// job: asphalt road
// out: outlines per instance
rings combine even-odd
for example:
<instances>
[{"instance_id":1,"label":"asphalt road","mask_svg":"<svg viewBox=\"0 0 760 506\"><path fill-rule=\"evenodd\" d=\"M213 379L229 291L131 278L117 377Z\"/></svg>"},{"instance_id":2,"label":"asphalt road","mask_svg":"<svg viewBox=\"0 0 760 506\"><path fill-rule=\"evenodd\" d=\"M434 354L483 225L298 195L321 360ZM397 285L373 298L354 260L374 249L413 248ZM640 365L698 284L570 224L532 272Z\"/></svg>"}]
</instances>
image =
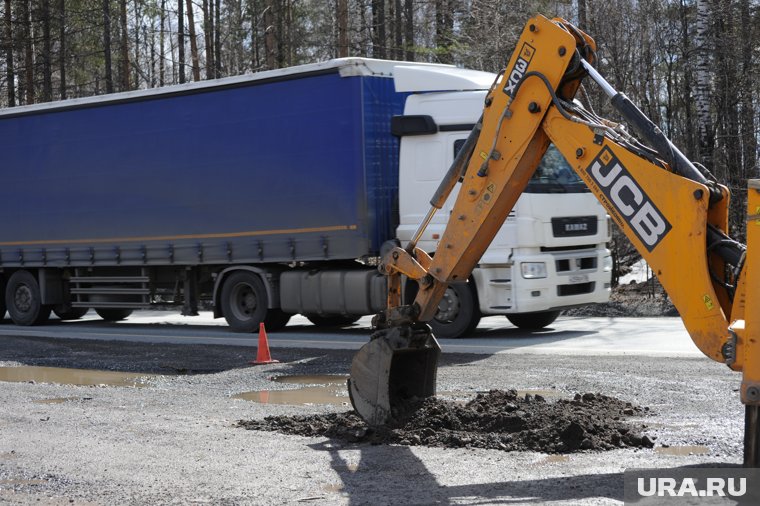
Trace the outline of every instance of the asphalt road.
<instances>
[{"instance_id":1,"label":"asphalt road","mask_svg":"<svg viewBox=\"0 0 760 506\"><path fill-rule=\"evenodd\" d=\"M488 354L501 353L579 355L619 355L693 357L703 356L690 339L680 319L676 317L646 318L608 318L562 317L548 328L538 332L524 331L513 326L503 317L486 317L472 336L464 339L439 339L444 353L465 353ZM46 326L31 328L0 326L0 336L37 336L41 337L174 344L206 344L248 346L258 346L258 336L231 332L223 319L214 319L209 311L195 317L184 317L172 312L144 311L136 312L125 321L107 324L91 311L81 320L66 323L54 319ZM317 329L305 317L295 316L282 332L268 333L270 348L358 349L368 340L371 317L363 318L353 325L339 329Z\"/></svg>"},{"instance_id":2,"label":"asphalt road","mask_svg":"<svg viewBox=\"0 0 760 506\"><path fill-rule=\"evenodd\" d=\"M270 334L270 346L279 364L250 367L256 337L231 334L220 321L170 316L167 320L198 325L158 323L159 313L141 313L120 324L107 324L93 319L28 328L0 325L0 372L21 368L36 374L41 366L135 373L143 379L131 386L106 386L108 378L97 377L89 387L47 377L0 382L0 504L391 504L619 504L623 497L623 473L625 469L736 466L741 460L742 410L737 391L740 378L725 367L699 355L677 318L562 318L544 333L528 334L514 329L502 318L486 318L472 339L442 341L444 352L438 377L439 389L465 399L490 388L536 390L557 397L572 397L575 393L600 392L651 408L637 421L656 442L655 449L624 449L556 456L542 453L357 444L239 429L235 422L273 415L304 415L348 410L347 398L328 405L301 401L291 404L252 402L240 394L293 390L300 386L272 380L284 375L346 374L354 350L369 337L367 325L319 332L297 319L282 332Z\"/></svg>"}]
</instances>

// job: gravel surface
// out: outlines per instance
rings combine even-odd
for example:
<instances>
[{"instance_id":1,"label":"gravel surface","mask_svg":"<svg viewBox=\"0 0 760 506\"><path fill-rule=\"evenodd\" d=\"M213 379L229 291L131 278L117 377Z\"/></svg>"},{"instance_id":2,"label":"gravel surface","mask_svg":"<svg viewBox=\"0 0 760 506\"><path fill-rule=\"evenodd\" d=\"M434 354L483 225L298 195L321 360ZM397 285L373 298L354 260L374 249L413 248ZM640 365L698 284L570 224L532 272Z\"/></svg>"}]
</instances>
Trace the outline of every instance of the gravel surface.
<instances>
[{"instance_id":1,"label":"gravel surface","mask_svg":"<svg viewBox=\"0 0 760 506\"><path fill-rule=\"evenodd\" d=\"M465 447L456 449L421 445L375 444L338 437L298 436L236 427L240 420L261 421L267 417L332 415L349 412L348 402L329 405L292 405L262 404L236 398L242 392L293 389L301 386L272 380L283 375L347 374L353 351L273 349L280 364L249 367L252 350L228 346L158 345L37 338L8 338L0 340L0 367L49 366L135 372L146 375L137 387L83 386L48 383L44 380L0 383L0 503L19 504L443 504L522 503L605 504L622 500L622 473L625 468L694 465L735 465L741 461L743 410L738 398L739 378L722 365L703 359L649 358L602 356L485 355L443 354L438 389L454 393L463 402L486 399L490 389L540 391L550 406L558 399L573 400L576 393L597 392L650 409L624 418L655 443L655 448L620 448L603 451L582 449L572 454Z\"/></svg>"}]
</instances>

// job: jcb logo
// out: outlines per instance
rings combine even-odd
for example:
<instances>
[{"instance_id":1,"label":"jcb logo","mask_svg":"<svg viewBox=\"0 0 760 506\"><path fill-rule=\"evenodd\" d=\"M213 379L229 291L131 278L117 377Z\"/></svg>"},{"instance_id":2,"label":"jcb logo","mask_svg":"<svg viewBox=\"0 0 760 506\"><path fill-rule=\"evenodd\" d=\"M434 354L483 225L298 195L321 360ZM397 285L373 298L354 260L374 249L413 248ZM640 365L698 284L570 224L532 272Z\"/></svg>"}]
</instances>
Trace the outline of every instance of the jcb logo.
<instances>
[{"instance_id":1,"label":"jcb logo","mask_svg":"<svg viewBox=\"0 0 760 506\"><path fill-rule=\"evenodd\" d=\"M506 83L503 90L510 98L514 99L514 95L517 85L525 74L535 52L534 48L525 42L516 61L514 66L506 78Z\"/></svg>"},{"instance_id":2,"label":"jcb logo","mask_svg":"<svg viewBox=\"0 0 760 506\"><path fill-rule=\"evenodd\" d=\"M627 170L614 155L609 148L604 148L587 169L587 172L641 241L650 253L673 227L651 201Z\"/></svg>"}]
</instances>

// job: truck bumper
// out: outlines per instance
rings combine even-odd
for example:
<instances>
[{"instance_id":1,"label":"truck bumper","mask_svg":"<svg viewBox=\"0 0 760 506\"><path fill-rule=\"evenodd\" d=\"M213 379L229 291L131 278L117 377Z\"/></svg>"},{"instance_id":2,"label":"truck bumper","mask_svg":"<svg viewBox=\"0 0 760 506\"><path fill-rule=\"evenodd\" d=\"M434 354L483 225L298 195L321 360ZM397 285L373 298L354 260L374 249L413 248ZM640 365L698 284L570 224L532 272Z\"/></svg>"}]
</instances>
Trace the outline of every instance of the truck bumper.
<instances>
[{"instance_id":1,"label":"truck bumper","mask_svg":"<svg viewBox=\"0 0 760 506\"><path fill-rule=\"evenodd\" d=\"M481 312L488 315L531 312L564 309L592 303L604 303L609 300L611 289L610 253L607 249L595 250L567 251L518 256L513 257L513 265L481 265L472 274L477 287ZM522 275L521 263L534 263L543 264L546 269L546 277L527 279Z\"/></svg>"}]
</instances>

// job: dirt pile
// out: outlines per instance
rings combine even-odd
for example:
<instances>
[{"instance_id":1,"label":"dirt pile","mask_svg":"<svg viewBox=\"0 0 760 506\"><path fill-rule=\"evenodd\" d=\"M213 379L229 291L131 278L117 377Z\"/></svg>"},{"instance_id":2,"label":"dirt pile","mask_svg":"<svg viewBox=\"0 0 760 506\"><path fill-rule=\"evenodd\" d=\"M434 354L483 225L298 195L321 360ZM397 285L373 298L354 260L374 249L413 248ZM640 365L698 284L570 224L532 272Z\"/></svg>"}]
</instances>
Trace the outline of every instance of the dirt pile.
<instances>
[{"instance_id":1,"label":"dirt pile","mask_svg":"<svg viewBox=\"0 0 760 506\"><path fill-rule=\"evenodd\" d=\"M549 402L539 395L518 396L515 390L493 390L464 404L432 398L412 401L400 407L393 421L384 428L371 428L354 412L304 416L272 416L260 421L239 421L237 426L251 430L275 431L293 435L326 437L352 442L366 442L377 444L421 445L452 448L464 447L521 451L529 450L550 453L566 453L583 450L606 450L622 447L653 447L653 440L640 433L641 426L636 426L625 419L641 415L648 410L608 396L589 393L576 395L574 399Z\"/></svg>"}]
</instances>

